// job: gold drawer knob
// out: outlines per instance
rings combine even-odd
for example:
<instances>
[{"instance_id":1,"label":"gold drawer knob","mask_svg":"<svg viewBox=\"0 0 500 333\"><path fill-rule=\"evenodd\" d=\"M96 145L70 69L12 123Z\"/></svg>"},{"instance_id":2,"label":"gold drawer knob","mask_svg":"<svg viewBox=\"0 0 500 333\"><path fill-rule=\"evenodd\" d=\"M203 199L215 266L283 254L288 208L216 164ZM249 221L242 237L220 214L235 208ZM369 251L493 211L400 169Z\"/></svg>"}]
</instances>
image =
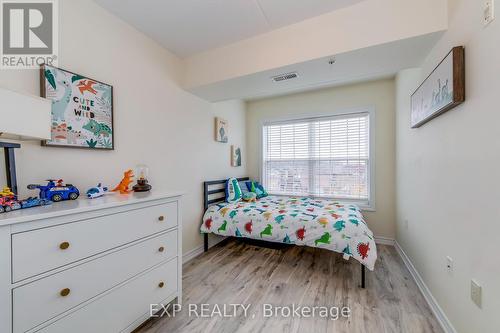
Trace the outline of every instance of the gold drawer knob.
<instances>
[{"instance_id":1,"label":"gold drawer knob","mask_svg":"<svg viewBox=\"0 0 500 333\"><path fill-rule=\"evenodd\" d=\"M158 285L159 288L163 288L164 286L164 282L160 282Z\"/></svg>"},{"instance_id":2,"label":"gold drawer knob","mask_svg":"<svg viewBox=\"0 0 500 333\"><path fill-rule=\"evenodd\" d=\"M60 293L61 296L64 297L68 296L70 293L71 292L69 288L65 288L61 290Z\"/></svg>"},{"instance_id":3,"label":"gold drawer knob","mask_svg":"<svg viewBox=\"0 0 500 333\"><path fill-rule=\"evenodd\" d=\"M159 247L158 251L160 252L164 252L164 247L162 246L160 247Z\"/></svg>"},{"instance_id":4,"label":"gold drawer knob","mask_svg":"<svg viewBox=\"0 0 500 333\"><path fill-rule=\"evenodd\" d=\"M162 215L158 217L159 222L160 221L164 221L165 219L166 218Z\"/></svg>"},{"instance_id":5,"label":"gold drawer knob","mask_svg":"<svg viewBox=\"0 0 500 333\"><path fill-rule=\"evenodd\" d=\"M69 248L70 244L69 242L62 242L59 246L59 247L61 250L65 250Z\"/></svg>"}]
</instances>

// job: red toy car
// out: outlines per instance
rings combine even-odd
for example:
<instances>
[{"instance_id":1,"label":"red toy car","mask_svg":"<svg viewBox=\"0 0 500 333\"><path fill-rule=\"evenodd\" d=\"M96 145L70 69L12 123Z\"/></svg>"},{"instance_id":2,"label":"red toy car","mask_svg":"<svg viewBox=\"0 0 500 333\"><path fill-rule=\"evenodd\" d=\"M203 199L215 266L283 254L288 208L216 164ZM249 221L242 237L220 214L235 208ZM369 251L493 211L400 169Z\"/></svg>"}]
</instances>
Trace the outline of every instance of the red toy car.
<instances>
[{"instance_id":1,"label":"red toy car","mask_svg":"<svg viewBox=\"0 0 500 333\"><path fill-rule=\"evenodd\" d=\"M0 213L7 212L21 208L21 204L17 201L15 196L0 196Z\"/></svg>"}]
</instances>

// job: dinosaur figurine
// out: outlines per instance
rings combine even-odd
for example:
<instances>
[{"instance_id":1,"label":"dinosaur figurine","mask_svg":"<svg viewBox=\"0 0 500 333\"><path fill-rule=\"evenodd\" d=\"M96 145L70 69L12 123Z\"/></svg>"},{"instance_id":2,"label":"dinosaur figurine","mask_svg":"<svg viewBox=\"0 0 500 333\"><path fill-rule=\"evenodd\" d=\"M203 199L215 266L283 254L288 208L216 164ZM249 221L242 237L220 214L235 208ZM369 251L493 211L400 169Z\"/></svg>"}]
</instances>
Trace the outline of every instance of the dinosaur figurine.
<instances>
[{"instance_id":1,"label":"dinosaur figurine","mask_svg":"<svg viewBox=\"0 0 500 333\"><path fill-rule=\"evenodd\" d=\"M121 195L122 194L127 194L131 192L130 188L129 190L129 185L133 182L132 178L134 177L133 172L133 171L129 169L130 170L125 171L124 174L123 178L120 182L112 191L115 192L119 191Z\"/></svg>"}]
</instances>

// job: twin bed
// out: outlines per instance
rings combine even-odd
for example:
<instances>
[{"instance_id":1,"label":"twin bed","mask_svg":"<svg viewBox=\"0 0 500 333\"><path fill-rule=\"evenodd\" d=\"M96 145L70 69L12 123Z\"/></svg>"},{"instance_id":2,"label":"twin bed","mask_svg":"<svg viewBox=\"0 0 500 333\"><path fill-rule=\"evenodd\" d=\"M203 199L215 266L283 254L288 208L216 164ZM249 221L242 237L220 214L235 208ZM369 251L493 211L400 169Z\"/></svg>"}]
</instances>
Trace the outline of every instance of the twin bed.
<instances>
[{"instance_id":1,"label":"twin bed","mask_svg":"<svg viewBox=\"0 0 500 333\"><path fill-rule=\"evenodd\" d=\"M245 202L227 203L220 195L224 193L224 189L220 186L225 184L226 180L204 182L204 206L205 212L200 230L204 235L204 249L208 251L208 234L212 233L223 236L254 239L259 241L307 246L321 248L341 253L346 261L351 257L361 263L361 287L365 288L365 267L373 271L377 255L376 247L373 235L365 222L360 210L356 205L342 204L330 199L317 199L306 197L299 197L269 196L259 199L255 202ZM243 182L250 178L239 178L238 181Z\"/></svg>"}]
</instances>

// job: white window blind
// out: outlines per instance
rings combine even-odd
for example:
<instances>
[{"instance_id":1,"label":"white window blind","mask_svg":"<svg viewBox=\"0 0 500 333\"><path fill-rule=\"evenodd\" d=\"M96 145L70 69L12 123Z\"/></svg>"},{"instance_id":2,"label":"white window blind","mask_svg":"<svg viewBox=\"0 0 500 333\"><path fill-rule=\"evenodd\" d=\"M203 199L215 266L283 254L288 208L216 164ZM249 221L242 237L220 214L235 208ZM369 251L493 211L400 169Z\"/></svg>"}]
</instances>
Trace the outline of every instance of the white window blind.
<instances>
[{"instance_id":1,"label":"white window blind","mask_svg":"<svg viewBox=\"0 0 500 333\"><path fill-rule=\"evenodd\" d=\"M370 184L369 113L356 113L347 115L306 119L283 122L267 123L263 128L263 150L262 181L268 192L274 194L325 197L357 201L363 204L368 204L370 200Z\"/></svg>"}]
</instances>

